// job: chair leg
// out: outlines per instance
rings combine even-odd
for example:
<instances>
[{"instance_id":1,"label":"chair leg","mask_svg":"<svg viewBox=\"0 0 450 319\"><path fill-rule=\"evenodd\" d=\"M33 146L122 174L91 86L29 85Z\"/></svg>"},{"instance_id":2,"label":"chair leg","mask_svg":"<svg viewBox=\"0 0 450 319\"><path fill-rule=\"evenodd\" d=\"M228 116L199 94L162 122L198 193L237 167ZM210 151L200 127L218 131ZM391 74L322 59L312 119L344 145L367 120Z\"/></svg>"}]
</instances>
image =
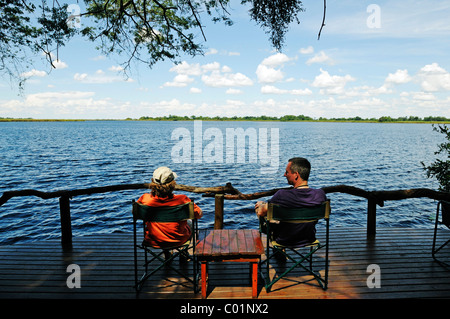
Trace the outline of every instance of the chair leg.
<instances>
[{"instance_id":1,"label":"chair leg","mask_svg":"<svg viewBox=\"0 0 450 319\"><path fill-rule=\"evenodd\" d=\"M165 251L163 249L159 252L154 252L150 250L144 249L145 260L144 267L144 272L140 279L138 279L138 266L137 255L135 258L135 287L138 292L141 289L144 282L151 276L163 267L167 266L179 275L187 280L193 284L194 292L197 293L198 291L198 268L197 261L194 254L193 261L193 275L192 279L186 274L171 265L172 261L177 257L186 252L187 253L189 247L186 247L182 249L175 249L173 253L167 258L162 257ZM160 261L160 264L149 272L148 265L155 260ZM154 258L149 259L147 254L150 253Z\"/></svg>"},{"instance_id":2,"label":"chair leg","mask_svg":"<svg viewBox=\"0 0 450 319\"><path fill-rule=\"evenodd\" d=\"M325 246L320 246L317 248L311 247L309 253L304 255L296 250L294 249L289 249L302 258L298 260L296 260L293 258L286 252L273 246L273 250L276 252L267 257L267 259L263 262L267 262L266 268L265 281L265 288L267 292L270 292L272 286L279 280L285 276L294 269L298 267L302 268L313 276L317 281L320 286L325 290L327 289L328 273L328 269L326 264L325 269L325 279L323 279L319 273L314 272L312 267L312 263L313 254L319 249ZM285 255L287 259L291 260L294 264L288 269L278 276L272 280L270 280L269 267L269 259L276 253L281 253ZM306 261L309 262L309 268L302 264ZM328 263L327 259L325 262Z\"/></svg>"},{"instance_id":3,"label":"chair leg","mask_svg":"<svg viewBox=\"0 0 450 319\"><path fill-rule=\"evenodd\" d=\"M436 213L435 222L434 234L433 238L432 251L432 258L435 259L436 259L435 257L436 249L435 249L437 233L438 224L439 214L440 202L438 202Z\"/></svg>"}]
</instances>

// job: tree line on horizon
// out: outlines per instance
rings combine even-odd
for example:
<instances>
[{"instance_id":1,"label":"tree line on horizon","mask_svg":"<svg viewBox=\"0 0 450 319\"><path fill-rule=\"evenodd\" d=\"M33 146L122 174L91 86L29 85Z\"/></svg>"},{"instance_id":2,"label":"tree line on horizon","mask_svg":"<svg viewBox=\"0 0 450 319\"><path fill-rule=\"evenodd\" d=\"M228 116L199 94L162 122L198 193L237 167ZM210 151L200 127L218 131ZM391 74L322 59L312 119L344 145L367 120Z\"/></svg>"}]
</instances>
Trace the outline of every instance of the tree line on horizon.
<instances>
[{"instance_id":1,"label":"tree line on horizon","mask_svg":"<svg viewBox=\"0 0 450 319\"><path fill-rule=\"evenodd\" d=\"M237 116L229 117L217 116L213 117L205 116L186 116L171 115L167 116L158 117L142 116L138 120L172 121L208 120L223 121L352 121L359 122L357 121L380 122L450 122L450 119L442 116L429 116L422 118L415 116L393 118L389 116L384 116L377 118L362 118L358 116L345 118L331 118L319 117L317 120L309 116L301 115L285 115L280 117L263 115L261 116ZM134 120L131 118L127 118L127 120Z\"/></svg>"},{"instance_id":2,"label":"tree line on horizon","mask_svg":"<svg viewBox=\"0 0 450 319\"><path fill-rule=\"evenodd\" d=\"M427 122L434 123L438 122L445 123L450 123L450 119L443 116L429 116L422 118L417 116L401 117L394 118L389 116L384 116L377 118L362 118L358 116L345 118L344 117L338 118L330 118L320 117L316 119L309 116L301 115L285 115L280 117L263 115L261 116L235 116L229 117L217 116L213 117L207 116L187 116L170 115L166 116L161 116L157 117L143 116L138 119L128 118L124 119L129 121L133 120L146 121L190 121L194 120L215 121L281 121L285 122L292 121L308 121L355 122L381 122L379 123L388 122ZM34 119L30 117L26 118L0 117L0 121L80 121L78 120L52 119Z\"/></svg>"}]
</instances>

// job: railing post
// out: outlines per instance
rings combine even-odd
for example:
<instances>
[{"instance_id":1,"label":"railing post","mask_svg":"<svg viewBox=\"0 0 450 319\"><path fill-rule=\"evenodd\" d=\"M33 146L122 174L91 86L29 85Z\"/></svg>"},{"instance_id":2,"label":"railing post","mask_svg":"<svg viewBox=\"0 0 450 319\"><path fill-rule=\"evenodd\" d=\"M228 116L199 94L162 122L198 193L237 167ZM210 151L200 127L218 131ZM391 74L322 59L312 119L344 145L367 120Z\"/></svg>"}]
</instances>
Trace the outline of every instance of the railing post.
<instances>
[{"instance_id":1,"label":"railing post","mask_svg":"<svg viewBox=\"0 0 450 319\"><path fill-rule=\"evenodd\" d=\"M374 238L376 233L376 201L372 199L368 199L367 221L367 237L370 238Z\"/></svg>"},{"instance_id":2,"label":"railing post","mask_svg":"<svg viewBox=\"0 0 450 319\"><path fill-rule=\"evenodd\" d=\"M216 194L215 197L215 214L214 229L223 229L223 224L224 204L224 195L222 194Z\"/></svg>"},{"instance_id":3,"label":"railing post","mask_svg":"<svg viewBox=\"0 0 450 319\"><path fill-rule=\"evenodd\" d=\"M68 250L72 249L72 232L71 225L70 202L70 196L64 195L59 198L60 208L61 233L61 244L64 250Z\"/></svg>"}]
</instances>

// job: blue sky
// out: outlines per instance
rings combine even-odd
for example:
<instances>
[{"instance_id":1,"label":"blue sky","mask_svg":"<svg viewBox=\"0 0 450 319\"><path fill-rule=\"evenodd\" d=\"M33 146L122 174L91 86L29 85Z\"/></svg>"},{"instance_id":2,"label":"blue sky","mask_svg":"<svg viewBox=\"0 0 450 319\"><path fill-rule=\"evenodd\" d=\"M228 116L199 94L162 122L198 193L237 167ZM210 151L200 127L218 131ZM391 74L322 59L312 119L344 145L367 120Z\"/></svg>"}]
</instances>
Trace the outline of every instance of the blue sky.
<instances>
[{"instance_id":1,"label":"blue sky","mask_svg":"<svg viewBox=\"0 0 450 319\"><path fill-rule=\"evenodd\" d=\"M450 26L447 21L450 14L450 2L433 0L421 1L408 0L392 1L328 0L326 22L319 41L317 35L322 21L323 1L307 0L303 2L306 11L300 14L301 24L291 26L282 52L275 52L263 30L251 22L245 8L233 0L230 9L234 23L232 27L209 23L206 16L201 20L206 26L204 30L207 37L205 55L193 58L188 56L182 57L179 66L168 61L157 64L151 69L144 65L133 65L128 78L124 76L119 64L126 59L119 56L104 57L95 49L95 45L82 38L75 38L65 47L60 49L57 68L49 72L49 67L39 57L33 68L24 71L29 78L21 95L5 77L0 84L0 117L64 118L73 119L123 119L129 117L176 115L232 116L261 115L276 116L304 114L315 118L350 117L359 116L365 118L385 116L450 116Z\"/></svg>"}]
</instances>

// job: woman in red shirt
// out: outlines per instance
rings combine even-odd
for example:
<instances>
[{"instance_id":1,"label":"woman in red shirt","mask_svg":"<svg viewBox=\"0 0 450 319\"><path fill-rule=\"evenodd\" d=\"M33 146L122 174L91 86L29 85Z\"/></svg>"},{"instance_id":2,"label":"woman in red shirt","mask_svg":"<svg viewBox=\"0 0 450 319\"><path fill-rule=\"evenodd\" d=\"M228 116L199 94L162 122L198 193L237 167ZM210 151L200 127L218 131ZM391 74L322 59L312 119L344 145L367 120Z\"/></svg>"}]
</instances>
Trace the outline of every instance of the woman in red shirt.
<instances>
[{"instance_id":1,"label":"woman in red shirt","mask_svg":"<svg viewBox=\"0 0 450 319\"><path fill-rule=\"evenodd\" d=\"M152 181L150 185L151 192L143 194L139 199L138 202L145 205L154 207L169 206L175 206L190 202L192 200L185 195L172 193L175 188L177 175L168 167L160 167L154 171ZM154 247L166 249L183 244L191 237L192 231L192 225L186 221L178 222L146 222L145 242ZM203 216L202 210L194 203L194 212L197 219Z\"/></svg>"}]
</instances>

